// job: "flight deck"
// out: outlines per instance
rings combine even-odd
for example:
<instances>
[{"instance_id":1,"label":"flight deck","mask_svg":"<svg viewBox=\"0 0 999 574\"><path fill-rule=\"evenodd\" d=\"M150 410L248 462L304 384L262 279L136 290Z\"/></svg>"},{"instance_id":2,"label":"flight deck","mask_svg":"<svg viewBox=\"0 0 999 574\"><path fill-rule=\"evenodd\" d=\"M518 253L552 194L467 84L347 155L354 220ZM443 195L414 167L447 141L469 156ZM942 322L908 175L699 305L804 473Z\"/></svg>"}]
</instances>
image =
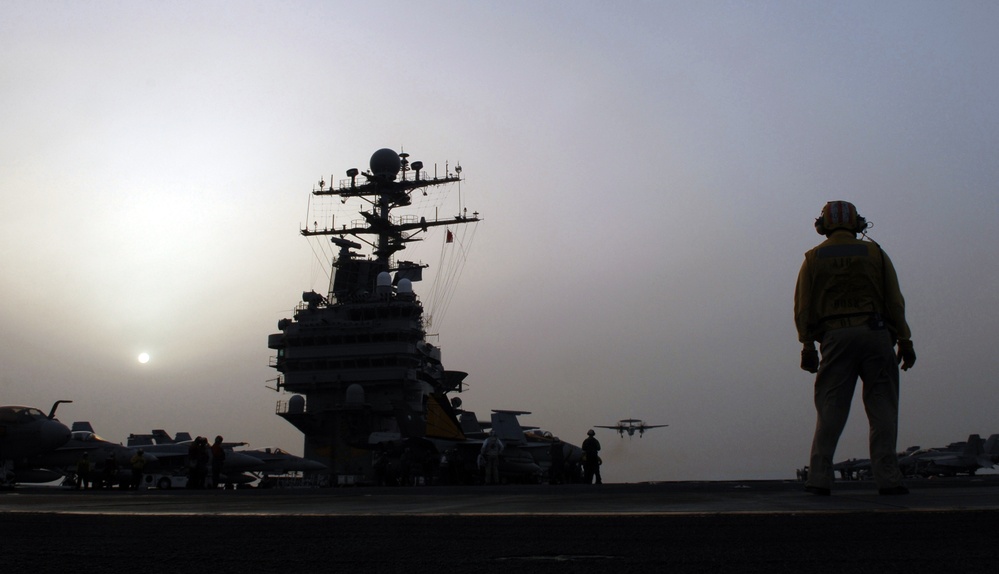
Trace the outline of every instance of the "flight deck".
<instances>
[{"instance_id":1,"label":"flight deck","mask_svg":"<svg viewBox=\"0 0 999 574\"><path fill-rule=\"evenodd\" d=\"M748 573L937 572L957 569L990 571L999 560L993 529L999 514L999 481L991 477L912 481L908 496L880 496L870 481L838 483L831 497L805 494L802 483L791 481L679 482L633 484L304 489L211 491L71 491L59 489L19 488L0 493L0 539L4 540L4 562L9 571L30 571L66 564L85 571L140 563L143 572L213 571L228 572L464 572L509 574L513 572L733 572Z\"/></svg>"},{"instance_id":2,"label":"flight deck","mask_svg":"<svg viewBox=\"0 0 999 574\"><path fill-rule=\"evenodd\" d=\"M999 510L999 476L910 481L911 494L900 496L881 496L871 481L838 482L831 496L816 496L803 492L802 483L794 481L744 481L674 482L590 485L514 485L492 486L372 487L323 489L301 488L204 491L200 490L80 491L57 488L19 488L0 493L0 512L99 514L196 515L200 514L328 516L345 515L582 515L695 514L909 511Z\"/></svg>"}]
</instances>

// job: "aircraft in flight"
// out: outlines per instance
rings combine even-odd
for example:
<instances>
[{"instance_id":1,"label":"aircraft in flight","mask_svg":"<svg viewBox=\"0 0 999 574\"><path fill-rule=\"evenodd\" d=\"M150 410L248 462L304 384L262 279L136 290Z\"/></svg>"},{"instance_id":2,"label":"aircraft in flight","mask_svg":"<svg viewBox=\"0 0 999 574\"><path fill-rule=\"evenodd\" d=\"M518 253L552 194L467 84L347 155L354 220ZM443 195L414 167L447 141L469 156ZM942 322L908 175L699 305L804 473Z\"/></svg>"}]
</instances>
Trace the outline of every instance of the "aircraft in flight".
<instances>
[{"instance_id":1,"label":"aircraft in flight","mask_svg":"<svg viewBox=\"0 0 999 574\"><path fill-rule=\"evenodd\" d=\"M603 428L616 430L622 438L626 431L629 437L633 437L637 430L641 439L645 431L651 429L665 427L670 425L648 425L643 420L637 419L623 419L618 421L617 425L609 426L596 425L597 428Z\"/></svg>"},{"instance_id":2,"label":"aircraft in flight","mask_svg":"<svg viewBox=\"0 0 999 574\"><path fill-rule=\"evenodd\" d=\"M56 400L47 416L38 408L22 406L0 406L0 484L9 484L14 477L13 470L15 461L57 449L70 440L70 429L55 418L55 413L59 404L73 402L68 400Z\"/></svg>"}]
</instances>

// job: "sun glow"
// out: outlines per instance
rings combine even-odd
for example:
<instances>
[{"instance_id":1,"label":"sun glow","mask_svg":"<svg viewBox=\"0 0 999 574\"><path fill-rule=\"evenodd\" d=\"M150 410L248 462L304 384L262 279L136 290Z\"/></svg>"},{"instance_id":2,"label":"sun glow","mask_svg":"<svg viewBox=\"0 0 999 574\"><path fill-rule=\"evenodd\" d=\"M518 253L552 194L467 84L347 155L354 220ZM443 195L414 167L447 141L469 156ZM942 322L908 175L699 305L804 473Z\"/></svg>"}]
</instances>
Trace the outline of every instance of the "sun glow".
<instances>
[{"instance_id":1,"label":"sun glow","mask_svg":"<svg viewBox=\"0 0 999 574\"><path fill-rule=\"evenodd\" d=\"M150 359L150 355L148 353L144 352L138 355L138 361L143 364L148 363Z\"/></svg>"}]
</instances>

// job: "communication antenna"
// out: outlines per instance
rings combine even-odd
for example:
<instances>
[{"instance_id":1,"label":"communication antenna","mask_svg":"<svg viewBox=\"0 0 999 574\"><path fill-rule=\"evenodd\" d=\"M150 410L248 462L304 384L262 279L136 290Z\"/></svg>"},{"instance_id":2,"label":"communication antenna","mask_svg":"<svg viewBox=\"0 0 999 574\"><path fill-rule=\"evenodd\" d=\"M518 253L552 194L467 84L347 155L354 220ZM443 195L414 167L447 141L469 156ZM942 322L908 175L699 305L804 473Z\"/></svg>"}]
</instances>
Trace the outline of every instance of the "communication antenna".
<instances>
[{"instance_id":1,"label":"communication antenna","mask_svg":"<svg viewBox=\"0 0 999 574\"><path fill-rule=\"evenodd\" d=\"M463 206L461 198L461 180L460 176L462 169L460 163L456 164L455 171L458 177L458 196L459 212Z\"/></svg>"}]
</instances>

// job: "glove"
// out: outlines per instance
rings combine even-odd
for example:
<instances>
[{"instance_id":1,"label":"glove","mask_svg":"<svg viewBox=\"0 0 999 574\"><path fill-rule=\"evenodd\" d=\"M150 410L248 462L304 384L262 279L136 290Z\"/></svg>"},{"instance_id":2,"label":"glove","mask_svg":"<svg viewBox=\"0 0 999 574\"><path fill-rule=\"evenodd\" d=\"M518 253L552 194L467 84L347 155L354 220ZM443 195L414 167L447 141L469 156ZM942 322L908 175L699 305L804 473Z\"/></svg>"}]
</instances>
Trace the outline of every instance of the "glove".
<instances>
[{"instance_id":1,"label":"glove","mask_svg":"<svg viewBox=\"0 0 999 574\"><path fill-rule=\"evenodd\" d=\"M819 363L819 355L816 348L807 346L802 349L800 367L801 369L813 374L818 371Z\"/></svg>"},{"instance_id":2,"label":"glove","mask_svg":"<svg viewBox=\"0 0 999 574\"><path fill-rule=\"evenodd\" d=\"M897 360L901 365L901 369L905 371L912 367L916 361L916 357L911 340L899 340L898 345Z\"/></svg>"}]
</instances>

